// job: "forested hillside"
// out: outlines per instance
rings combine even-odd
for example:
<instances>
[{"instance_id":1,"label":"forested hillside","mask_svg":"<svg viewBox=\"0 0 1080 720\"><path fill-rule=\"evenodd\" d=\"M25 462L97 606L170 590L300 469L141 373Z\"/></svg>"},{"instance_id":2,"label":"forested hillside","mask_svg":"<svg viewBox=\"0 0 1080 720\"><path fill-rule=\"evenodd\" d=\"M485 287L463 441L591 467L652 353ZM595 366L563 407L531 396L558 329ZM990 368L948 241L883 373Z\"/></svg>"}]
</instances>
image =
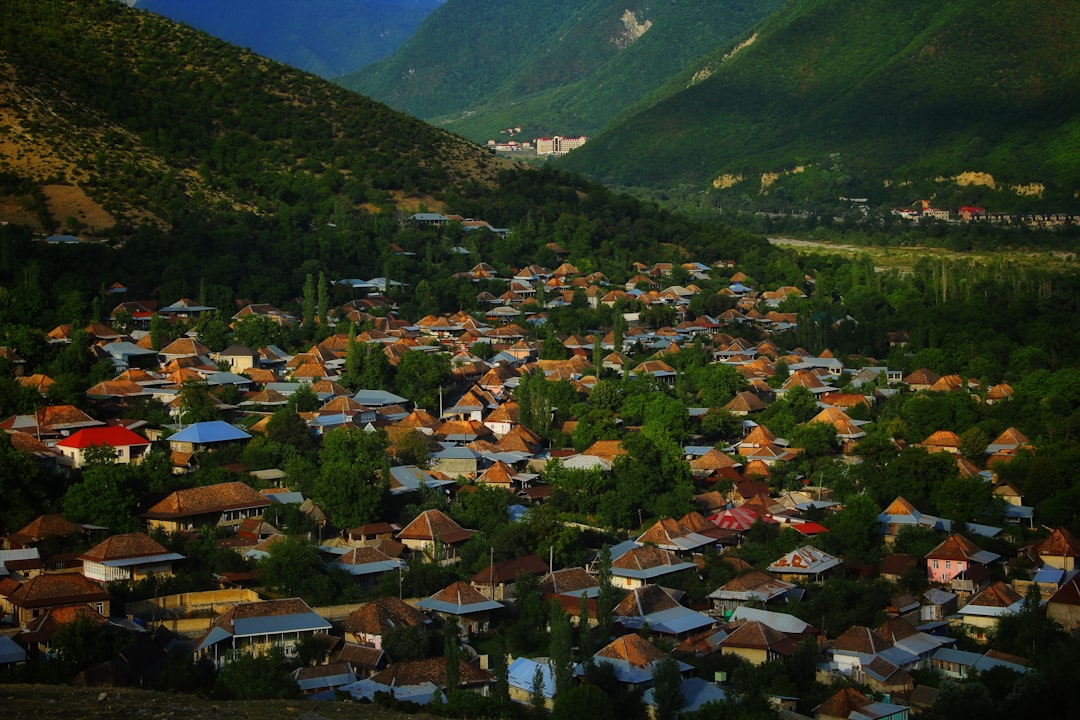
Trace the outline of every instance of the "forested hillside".
<instances>
[{"instance_id":1,"label":"forested hillside","mask_svg":"<svg viewBox=\"0 0 1080 720\"><path fill-rule=\"evenodd\" d=\"M109 0L79 3L14 1L6 3L4 21L0 26L0 79L9 102L3 104L0 127L2 190L12 210L36 213L52 231L63 224L73 231L89 225L102 232L114 226L119 233L145 223L168 226L184 215L244 211L260 216L275 215L284 223L307 228L315 205L326 216L337 206L348 208L393 201L404 189L423 197L468 183L492 183L497 161L478 147L336 86L151 14L132 10ZM82 221L78 208L58 217L50 204L60 190L89 198L88 205L108 213L98 223ZM304 212L294 216L297 198L305 198Z\"/></svg>"},{"instance_id":2,"label":"forested hillside","mask_svg":"<svg viewBox=\"0 0 1080 720\"><path fill-rule=\"evenodd\" d=\"M127 3L192 26L240 47L246 47L261 55L327 78L357 69L391 53L412 34L426 16L445 0L382 0L298 2L294 0L230 0L224 3L217 0L132 0Z\"/></svg>"},{"instance_id":3,"label":"forested hillside","mask_svg":"<svg viewBox=\"0 0 1080 720\"><path fill-rule=\"evenodd\" d=\"M916 198L937 197L942 205L986 205L1001 209L1038 206L1058 210L1075 208L1080 159L1075 141L1080 105L1077 94L1080 8L1066 1L1033 4L1015 1L895 4L888 2L843 3L826 0L793 0L746 35L688 67L648 103L629 113L564 161L566 168L587 171L613 183L670 188L681 183L722 192L727 199L766 194L782 207L844 196L905 204Z\"/></svg>"},{"instance_id":4,"label":"forested hillside","mask_svg":"<svg viewBox=\"0 0 1080 720\"><path fill-rule=\"evenodd\" d=\"M521 127L525 138L546 134L594 134L613 115L658 87L698 57L742 32L782 4L780 0L762 2L686 0L674 4L652 0L524 3L483 0L451 0L427 19L413 38L391 56L367 68L339 79L343 84L424 119L437 120L439 124L481 143L507 127Z\"/></svg>"}]
</instances>

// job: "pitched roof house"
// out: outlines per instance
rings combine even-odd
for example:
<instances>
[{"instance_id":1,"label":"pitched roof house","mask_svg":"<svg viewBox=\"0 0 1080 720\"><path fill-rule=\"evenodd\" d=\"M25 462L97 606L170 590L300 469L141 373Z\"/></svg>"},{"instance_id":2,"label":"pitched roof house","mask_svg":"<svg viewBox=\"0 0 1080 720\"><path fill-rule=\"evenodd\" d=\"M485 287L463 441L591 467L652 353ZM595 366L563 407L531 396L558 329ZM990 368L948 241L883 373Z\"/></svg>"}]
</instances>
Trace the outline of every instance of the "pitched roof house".
<instances>
[{"instance_id":1,"label":"pitched roof house","mask_svg":"<svg viewBox=\"0 0 1080 720\"><path fill-rule=\"evenodd\" d=\"M932 582L947 583L963 572L974 566L986 566L1001 558L997 554L982 550L964 536L955 533L946 539L926 555L928 579Z\"/></svg>"},{"instance_id":2,"label":"pitched roof house","mask_svg":"<svg viewBox=\"0 0 1080 720\"><path fill-rule=\"evenodd\" d=\"M38 575L24 583L8 595L8 601L13 607L13 613L17 622L24 626L47 611L78 606L85 606L107 617L110 610L110 595L98 585L82 575L74 573L60 573Z\"/></svg>"},{"instance_id":3,"label":"pitched roof house","mask_svg":"<svg viewBox=\"0 0 1080 720\"><path fill-rule=\"evenodd\" d=\"M169 577L173 575L173 562L184 559L183 555L171 552L144 533L139 532L112 536L78 556L83 562L82 573L88 578L100 583L139 581L150 576Z\"/></svg>"},{"instance_id":4,"label":"pitched roof house","mask_svg":"<svg viewBox=\"0 0 1080 720\"><path fill-rule=\"evenodd\" d=\"M425 614L397 597L387 596L362 605L348 615L343 624L343 628L349 637L357 642L378 648L382 648L382 636L394 628L407 627L420 627L429 623Z\"/></svg>"},{"instance_id":5,"label":"pitched roof house","mask_svg":"<svg viewBox=\"0 0 1080 720\"><path fill-rule=\"evenodd\" d=\"M492 611L503 610L503 605L486 597L470 585L462 581L456 581L433 595L418 601L417 607L431 611L445 619L457 617L461 634L474 634L486 632L489 626Z\"/></svg>"},{"instance_id":6,"label":"pitched roof house","mask_svg":"<svg viewBox=\"0 0 1080 720\"><path fill-rule=\"evenodd\" d=\"M55 446L61 453L67 464L77 469L86 464L88 451L95 447L108 447L116 453L115 462L122 464L132 464L140 462L150 448L150 441L122 426L106 426L104 427L86 427L57 442Z\"/></svg>"},{"instance_id":7,"label":"pitched roof house","mask_svg":"<svg viewBox=\"0 0 1080 720\"><path fill-rule=\"evenodd\" d=\"M184 489L174 492L150 508L144 515L151 529L160 528L168 532L186 531L208 526L238 527L243 520L260 515L270 504L270 500L244 483L238 481Z\"/></svg>"},{"instance_id":8,"label":"pitched roof house","mask_svg":"<svg viewBox=\"0 0 1080 720\"><path fill-rule=\"evenodd\" d=\"M423 512L397 534L397 539L408 547L412 551L429 555L433 561L442 562L455 560L457 556L457 548L467 540L476 531L463 528L443 512L435 508ZM440 557L434 557L437 545L440 549Z\"/></svg>"},{"instance_id":9,"label":"pitched roof house","mask_svg":"<svg viewBox=\"0 0 1080 720\"><path fill-rule=\"evenodd\" d=\"M332 625L319 615L300 598L276 600L241 603L231 608L214 620L209 631L201 638L195 650L196 656L209 658L217 667L221 667L237 652L259 655L264 653L272 647L281 647L287 655L293 654L300 640L318 633L328 632Z\"/></svg>"}]
</instances>

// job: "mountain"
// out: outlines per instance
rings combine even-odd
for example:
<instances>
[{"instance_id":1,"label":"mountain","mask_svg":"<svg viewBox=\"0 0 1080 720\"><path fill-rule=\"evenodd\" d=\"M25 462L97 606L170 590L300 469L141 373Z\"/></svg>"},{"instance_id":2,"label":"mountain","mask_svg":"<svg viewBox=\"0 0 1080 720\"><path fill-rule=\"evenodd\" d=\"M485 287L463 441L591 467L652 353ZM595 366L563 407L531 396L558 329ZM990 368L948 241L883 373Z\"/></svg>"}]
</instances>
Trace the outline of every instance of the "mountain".
<instances>
[{"instance_id":1,"label":"mountain","mask_svg":"<svg viewBox=\"0 0 1080 720\"><path fill-rule=\"evenodd\" d=\"M499 130L520 125L526 138L541 134L590 135L621 110L651 92L697 58L745 30L782 4L782 0L680 0L676 2L595 0L527 2L520 0L450 0L426 19L414 36L391 56L337 81L411 114L434 122L479 142L498 135Z\"/></svg>"},{"instance_id":2,"label":"mountain","mask_svg":"<svg viewBox=\"0 0 1080 720\"><path fill-rule=\"evenodd\" d=\"M300 226L311 222L298 208L393 204L410 194L429 198L456 187L490 184L503 163L481 148L324 80L258 56L154 14L132 10L112 0L72 3L59 0L7 0L0 33L0 161L0 217L56 230L61 223L73 229L121 232L143 225L168 227L179 218L222 211L279 217L279 221Z\"/></svg>"},{"instance_id":3,"label":"mountain","mask_svg":"<svg viewBox=\"0 0 1080 720\"><path fill-rule=\"evenodd\" d=\"M427 15L446 0L127 0L127 4L182 22L239 46L249 48L259 54L324 77L330 77L355 70L391 53L413 33Z\"/></svg>"},{"instance_id":4,"label":"mountain","mask_svg":"<svg viewBox=\"0 0 1080 720\"><path fill-rule=\"evenodd\" d=\"M1036 206L1061 210L1077 207L1080 167L1080 5L1064 0L1030 3L1018 0L892 3L884 0L851 3L834 0L792 0L750 32L691 65L648 100L561 161L566 169L586 171L609 183L666 188L685 185L695 193L708 187L732 197L769 197L774 204L849 196L891 201L936 198L942 202L992 205L996 210Z\"/></svg>"}]
</instances>

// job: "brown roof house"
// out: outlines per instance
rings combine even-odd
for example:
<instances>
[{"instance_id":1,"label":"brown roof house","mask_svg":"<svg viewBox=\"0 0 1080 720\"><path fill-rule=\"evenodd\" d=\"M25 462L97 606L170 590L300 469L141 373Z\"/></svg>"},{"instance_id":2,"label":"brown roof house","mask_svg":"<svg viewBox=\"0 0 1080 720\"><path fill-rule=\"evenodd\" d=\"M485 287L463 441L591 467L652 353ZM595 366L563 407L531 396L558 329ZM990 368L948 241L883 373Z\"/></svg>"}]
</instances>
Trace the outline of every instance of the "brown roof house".
<instances>
[{"instance_id":1,"label":"brown roof house","mask_svg":"<svg viewBox=\"0 0 1080 720\"><path fill-rule=\"evenodd\" d=\"M1054 529L1048 537L1037 546L1038 557L1045 567L1068 571L1080 569L1080 542L1064 526Z\"/></svg>"},{"instance_id":2,"label":"brown roof house","mask_svg":"<svg viewBox=\"0 0 1080 720\"><path fill-rule=\"evenodd\" d=\"M854 688L844 688L829 698L814 710L814 720L908 720L910 708L889 703L873 701Z\"/></svg>"},{"instance_id":3,"label":"brown roof house","mask_svg":"<svg viewBox=\"0 0 1080 720\"><path fill-rule=\"evenodd\" d=\"M462 581L456 581L433 595L418 601L417 607L433 612L445 620L453 617L457 619L461 634L481 634L487 632L490 622L492 613L503 609L503 605L486 597L470 585Z\"/></svg>"},{"instance_id":4,"label":"brown roof house","mask_svg":"<svg viewBox=\"0 0 1080 720\"><path fill-rule=\"evenodd\" d=\"M998 619L1004 615L1017 613L1023 608L1024 598L1010 586L998 580L982 590L971 598L958 612L961 618L961 623L969 629L976 640L985 641L990 630L997 626Z\"/></svg>"},{"instance_id":5,"label":"brown roof house","mask_svg":"<svg viewBox=\"0 0 1080 720\"><path fill-rule=\"evenodd\" d=\"M788 657L794 654L798 644L785 634L757 620L751 620L743 623L720 642L722 654L736 655L755 665L760 665L771 661Z\"/></svg>"},{"instance_id":6,"label":"brown roof house","mask_svg":"<svg viewBox=\"0 0 1080 720\"><path fill-rule=\"evenodd\" d=\"M612 666L616 677L622 684L630 689L640 689L650 687L653 682L653 675L656 665L670 656L638 634L627 634L616 639L593 655L595 664L606 663ZM689 665L677 660L681 672L685 674L693 668ZM580 665L574 673L580 675L585 672Z\"/></svg>"},{"instance_id":7,"label":"brown roof house","mask_svg":"<svg viewBox=\"0 0 1080 720\"><path fill-rule=\"evenodd\" d=\"M625 589L634 589L657 581L664 576L696 568L693 563L681 560L673 552L652 546L636 546L612 560L611 568L613 585Z\"/></svg>"},{"instance_id":8,"label":"brown roof house","mask_svg":"<svg viewBox=\"0 0 1080 720\"><path fill-rule=\"evenodd\" d=\"M177 532L215 526L237 528L243 520L261 515L270 504L270 500L244 483L237 481L227 483L183 489L174 492L153 506L143 515L147 520L150 529L160 528L168 532Z\"/></svg>"},{"instance_id":9,"label":"brown roof house","mask_svg":"<svg viewBox=\"0 0 1080 720\"><path fill-rule=\"evenodd\" d=\"M388 631L402 627L423 627L429 622L427 615L399 598L389 596L380 598L362 605L348 615L343 624L347 637L356 642L378 648L382 648L382 638Z\"/></svg>"},{"instance_id":10,"label":"brown roof house","mask_svg":"<svg viewBox=\"0 0 1080 720\"><path fill-rule=\"evenodd\" d=\"M39 575L29 580L8 595L8 601L12 606L16 622L24 626L44 613L58 609L85 606L107 617L110 611L110 595L98 585L82 575L73 573Z\"/></svg>"},{"instance_id":11,"label":"brown roof house","mask_svg":"<svg viewBox=\"0 0 1080 720\"><path fill-rule=\"evenodd\" d=\"M82 573L88 578L100 583L123 582L136 582L151 576L160 577L171 577L173 573L173 562L184 559L183 555L171 552L144 533L129 533L110 537L79 556L83 563Z\"/></svg>"},{"instance_id":12,"label":"brown roof house","mask_svg":"<svg viewBox=\"0 0 1080 720\"><path fill-rule=\"evenodd\" d=\"M440 510L432 509L423 512L397 534L397 539L414 552L422 554L427 560L444 564L457 562L457 549L476 531L463 528Z\"/></svg>"},{"instance_id":13,"label":"brown roof house","mask_svg":"<svg viewBox=\"0 0 1080 720\"><path fill-rule=\"evenodd\" d=\"M1046 614L1048 618L1058 623L1067 631L1073 631L1080 627L1080 575L1074 575L1064 583L1048 600L1046 606Z\"/></svg>"},{"instance_id":14,"label":"brown roof house","mask_svg":"<svg viewBox=\"0 0 1080 720\"><path fill-rule=\"evenodd\" d=\"M201 638L195 649L196 657L210 659L218 669L239 653L262 655L272 648L280 647L288 657L296 653L296 645L303 639L318 633L327 633L331 628L331 624L319 615L299 597L261 602L251 602L241 603L231 608L214 620L209 631Z\"/></svg>"},{"instance_id":15,"label":"brown roof house","mask_svg":"<svg viewBox=\"0 0 1080 720\"><path fill-rule=\"evenodd\" d=\"M976 566L984 567L1001 558L998 554L982 550L964 536L957 534L950 536L926 555L928 580L937 583L949 583L957 576Z\"/></svg>"},{"instance_id":16,"label":"brown roof house","mask_svg":"<svg viewBox=\"0 0 1080 720\"><path fill-rule=\"evenodd\" d=\"M770 602L784 596L797 586L791 583L780 580L764 572L757 570L751 570L736 577L712 593L707 597L712 601L713 613L727 620L737 608L744 606L763 608Z\"/></svg>"},{"instance_id":17,"label":"brown roof house","mask_svg":"<svg viewBox=\"0 0 1080 720\"><path fill-rule=\"evenodd\" d=\"M529 555L522 557L493 563L475 574L469 581L473 587L491 599L502 602L514 597L515 582L519 575L524 574L542 577L548 574L549 568L546 562L536 555Z\"/></svg>"}]
</instances>

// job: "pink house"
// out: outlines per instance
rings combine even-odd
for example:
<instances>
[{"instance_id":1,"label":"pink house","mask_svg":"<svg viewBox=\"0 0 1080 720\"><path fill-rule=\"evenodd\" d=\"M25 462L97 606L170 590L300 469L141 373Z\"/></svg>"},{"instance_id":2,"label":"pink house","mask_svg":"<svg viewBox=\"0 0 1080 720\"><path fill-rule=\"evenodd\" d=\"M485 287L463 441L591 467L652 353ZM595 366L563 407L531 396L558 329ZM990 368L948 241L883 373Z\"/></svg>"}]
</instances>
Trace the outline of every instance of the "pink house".
<instances>
[{"instance_id":1,"label":"pink house","mask_svg":"<svg viewBox=\"0 0 1080 720\"><path fill-rule=\"evenodd\" d=\"M927 555L927 572L929 581L942 584L949 583L957 576L974 566L985 566L1001 558L997 554L979 549L976 545L962 535L955 534L950 536Z\"/></svg>"}]
</instances>

